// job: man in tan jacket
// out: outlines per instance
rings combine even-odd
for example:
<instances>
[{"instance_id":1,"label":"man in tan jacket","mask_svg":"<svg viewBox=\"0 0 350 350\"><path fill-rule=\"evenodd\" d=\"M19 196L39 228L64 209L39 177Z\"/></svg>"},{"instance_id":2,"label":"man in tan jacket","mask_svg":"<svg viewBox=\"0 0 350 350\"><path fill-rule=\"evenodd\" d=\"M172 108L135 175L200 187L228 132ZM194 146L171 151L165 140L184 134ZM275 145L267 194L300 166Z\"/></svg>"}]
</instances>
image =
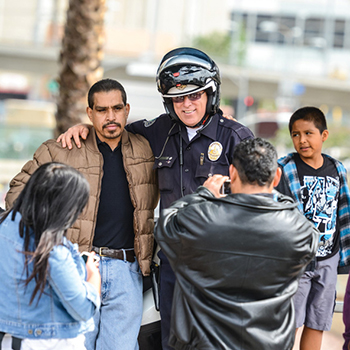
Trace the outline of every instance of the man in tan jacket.
<instances>
[{"instance_id":1,"label":"man in tan jacket","mask_svg":"<svg viewBox=\"0 0 350 350\"><path fill-rule=\"evenodd\" d=\"M86 334L86 348L100 350L116 349L131 350L138 349L137 339L142 317L142 275L149 275L153 248L153 213L158 201L157 177L153 167L154 159L152 151L146 139L139 135L130 134L124 129L130 109L123 86L117 80L105 79L94 84L89 91L87 113L93 125L92 131L80 149L76 147L72 150L65 149L54 140L45 141L35 153L33 159L24 165L21 171L10 183L10 189L5 199L7 208L11 206L29 178L41 164L54 161L71 165L83 173L90 183L90 198L87 206L73 226L68 230L67 237L74 243L79 245L80 250L94 251L101 257L100 268L102 281L101 292L101 310L95 317L95 330Z\"/></svg>"}]
</instances>

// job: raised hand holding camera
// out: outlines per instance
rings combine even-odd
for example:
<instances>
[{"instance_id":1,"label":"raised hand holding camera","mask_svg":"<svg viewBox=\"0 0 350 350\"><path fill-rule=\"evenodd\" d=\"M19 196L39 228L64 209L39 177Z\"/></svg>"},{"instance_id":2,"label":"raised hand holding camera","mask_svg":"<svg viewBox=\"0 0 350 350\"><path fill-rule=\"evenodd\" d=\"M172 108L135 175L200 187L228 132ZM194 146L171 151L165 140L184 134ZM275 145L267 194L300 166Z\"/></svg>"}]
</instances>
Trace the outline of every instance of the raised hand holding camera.
<instances>
[{"instance_id":1,"label":"raised hand holding camera","mask_svg":"<svg viewBox=\"0 0 350 350\"><path fill-rule=\"evenodd\" d=\"M228 176L224 176L219 174L215 174L207 179L204 183L203 186L205 187L213 193L215 197L219 198L227 195L227 193L223 194L223 188L224 188L230 187L230 180Z\"/></svg>"}]
</instances>

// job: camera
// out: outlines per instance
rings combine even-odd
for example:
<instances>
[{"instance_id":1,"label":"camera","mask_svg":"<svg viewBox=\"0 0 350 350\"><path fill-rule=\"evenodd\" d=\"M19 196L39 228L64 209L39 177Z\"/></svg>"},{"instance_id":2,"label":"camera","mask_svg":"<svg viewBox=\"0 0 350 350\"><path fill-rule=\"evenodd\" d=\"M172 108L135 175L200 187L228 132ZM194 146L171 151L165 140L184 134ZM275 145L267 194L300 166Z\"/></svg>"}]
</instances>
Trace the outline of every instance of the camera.
<instances>
[{"instance_id":1,"label":"camera","mask_svg":"<svg viewBox=\"0 0 350 350\"><path fill-rule=\"evenodd\" d=\"M80 255L84 260L85 264L87 262L88 256L89 256L92 254L86 251L82 252ZM94 255L94 260L95 262L100 260L99 256Z\"/></svg>"},{"instance_id":2,"label":"camera","mask_svg":"<svg viewBox=\"0 0 350 350\"><path fill-rule=\"evenodd\" d=\"M230 187L231 181L229 178L227 181L226 179L222 186L221 190L221 194L222 194L226 195L231 193L231 189Z\"/></svg>"}]
</instances>

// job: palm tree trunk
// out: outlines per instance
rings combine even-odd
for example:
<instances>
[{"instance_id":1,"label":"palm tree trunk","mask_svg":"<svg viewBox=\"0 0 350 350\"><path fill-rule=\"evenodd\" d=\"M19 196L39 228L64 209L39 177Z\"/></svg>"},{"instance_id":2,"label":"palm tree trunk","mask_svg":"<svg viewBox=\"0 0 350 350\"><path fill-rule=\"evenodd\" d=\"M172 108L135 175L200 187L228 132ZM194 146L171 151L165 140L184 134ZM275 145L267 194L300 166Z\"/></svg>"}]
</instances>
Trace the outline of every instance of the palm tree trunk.
<instances>
[{"instance_id":1,"label":"palm tree trunk","mask_svg":"<svg viewBox=\"0 0 350 350\"><path fill-rule=\"evenodd\" d=\"M60 71L58 81L60 86L57 104L56 121L57 123L55 132L56 136L65 131L71 126L81 122L86 119L86 108L87 104L86 95L91 85L103 77L103 70L101 66L101 61L103 57L104 27L105 0L70 0L67 14L67 18L60 56Z\"/></svg>"}]
</instances>

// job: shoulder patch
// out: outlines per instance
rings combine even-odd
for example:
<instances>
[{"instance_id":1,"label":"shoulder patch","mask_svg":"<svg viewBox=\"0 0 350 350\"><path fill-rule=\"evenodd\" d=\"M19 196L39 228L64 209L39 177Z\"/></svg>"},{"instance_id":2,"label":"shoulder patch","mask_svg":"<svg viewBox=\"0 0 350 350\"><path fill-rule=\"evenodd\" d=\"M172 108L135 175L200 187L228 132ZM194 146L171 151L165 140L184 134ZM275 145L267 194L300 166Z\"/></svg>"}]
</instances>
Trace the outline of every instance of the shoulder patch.
<instances>
[{"instance_id":1,"label":"shoulder patch","mask_svg":"<svg viewBox=\"0 0 350 350\"><path fill-rule=\"evenodd\" d=\"M219 125L230 129L234 131L241 139L242 140L248 138L254 138L254 135L252 131L246 126L235 120L230 120L223 117L222 116L219 120Z\"/></svg>"},{"instance_id":2,"label":"shoulder patch","mask_svg":"<svg viewBox=\"0 0 350 350\"><path fill-rule=\"evenodd\" d=\"M151 126L152 125L153 125L157 118L155 118L151 120L145 120L144 123L144 127L146 127L146 128Z\"/></svg>"}]
</instances>

